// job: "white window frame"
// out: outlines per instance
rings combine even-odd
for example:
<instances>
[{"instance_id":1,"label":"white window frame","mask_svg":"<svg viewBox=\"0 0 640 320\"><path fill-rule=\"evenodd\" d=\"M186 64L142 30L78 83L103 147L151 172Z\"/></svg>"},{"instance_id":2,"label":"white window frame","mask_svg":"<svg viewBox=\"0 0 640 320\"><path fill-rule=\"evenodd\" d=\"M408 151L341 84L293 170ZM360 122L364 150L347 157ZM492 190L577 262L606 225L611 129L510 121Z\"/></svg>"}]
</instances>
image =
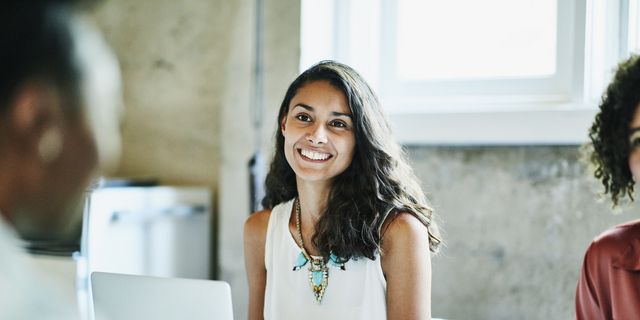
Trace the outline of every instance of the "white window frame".
<instances>
[{"instance_id":1,"label":"white window frame","mask_svg":"<svg viewBox=\"0 0 640 320\"><path fill-rule=\"evenodd\" d=\"M588 130L598 110L597 105L602 92L611 78L613 70L618 61L628 56L627 46L638 38L626 30L638 23L636 16L627 12L637 12L638 0L558 0L558 56L556 64L559 76L545 84L539 79L516 81L524 84L510 92L496 91L492 88L515 87L502 80L467 81L466 85L485 86L482 90L494 92L482 95L412 95L406 88L413 85L394 80L394 66L385 61L393 61L394 49L389 43L395 40L395 0L324 0L332 3L334 24L329 28L331 43L315 43L330 53L320 59L334 59L350 65L362 73L377 93L396 127L396 136L401 143L409 145L573 145L586 143ZM307 68L312 60L320 60L302 50L301 68ZM437 92L456 92L446 88L452 81L443 81ZM465 81L458 81L458 85L464 90ZM303 38L305 31L305 21L302 25ZM382 18L382 13L392 18Z\"/></svg>"},{"instance_id":2,"label":"white window frame","mask_svg":"<svg viewBox=\"0 0 640 320\"><path fill-rule=\"evenodd\" d=\"M558 0L557 17L569 17L564 19L557 18L556 69L555 75L535 77L518 77L483 79L459 79L410 81L399 78L396 65L397 57L397 1L382 1L382 12L386 13L381 16L382 28L381 39L382 51L381 78L379 95L383 97L389 107L390 112L399 113L411 112L416 109L433 113L443 112L470 111L485 109L487 105L499 108L505 104L510 105L505 109L510 110L515 106L536 104L565 103L571 101L571 89L574 54L573 22L574 18L572 1ZM474 59L474 54L471 49L467 55L469 59Z\"/></svg>"}]
</instances>

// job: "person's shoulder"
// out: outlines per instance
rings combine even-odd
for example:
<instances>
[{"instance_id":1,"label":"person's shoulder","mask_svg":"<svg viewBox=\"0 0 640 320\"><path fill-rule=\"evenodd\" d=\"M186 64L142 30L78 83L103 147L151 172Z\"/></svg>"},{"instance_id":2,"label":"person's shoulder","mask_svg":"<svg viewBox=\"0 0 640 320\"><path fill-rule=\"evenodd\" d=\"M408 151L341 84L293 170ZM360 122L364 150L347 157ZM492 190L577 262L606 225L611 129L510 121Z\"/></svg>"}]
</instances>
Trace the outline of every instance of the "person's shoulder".
<instances>
[{"instance_id":1,"label":"person's shoulder","mask_svg":"<svg viewBox=\"0 0 640 320\"><path fill-rule=\"evenodd\" d=\"M634 245L637 240L640 239L640 220L634 220L609 228L596 237L594 239L588 250L588 254L599 256L600 260L609 256L609 260L613 259L628 250L629 246Z\"/></svg>"},{"instance_id":2,"label":"person's shoulder","mask_svg":"<svg viewBox=\"0 0 640 320\"><path fill-rule=\"evenodd\" d=\"M245 223L245 229L249 229L252 230L256 229L260 229L267 226L271 215L272 209L266 209L256 212L249 216Z\"/></svg>"},{"instance_id":3,"label":"person's shoulder","mask_svg":"<svg viewBox=\"0 0 640 320\"><path fill-rule=\"evenodd\" d=\"M622 243L628 243L636 239L640 238L640 220L634 220L610 228L606 230L596 237L594 238L593 243L599 246L607 246L616 245Z\"/></svg>"},{"instance_id":4,"label":"person's shoulder","mask_svg":"<svg viewBox=\"0 0 640 320\"><path fill-rule=\"evenodd\" d=\"M387 281L392 281L404 278L401 274L407 275L420 269L420 272L429 272L430 268L416 268L430 263L429 237L427 227L416 217L410 213L406 212L401 212L389 215L384 223L381 233L380 249L381 267Z\"/></svg>"},{"instance_id":5,"label":"person's shoulder","mask_svg":"<svg viewBox=\"0 0 640 320\"><path fill-rule=\"evenodd\" d=\"M406 212L400 212L389 216L388 216L381 229L381 236L382 244L384 247L414 243L415 241L424 242L428 246L428 233L427 228L417 217L410 213Z\"/></svg>"},{"instance_id":6,"label":"person's shoulder","mask_svg":"<svg viewBox=\"0 0 640 320\"><path fill-rule=\"evenodd\" d=\"M245 237L254 237L264 238L266 235L270 217L271 215L272 209L266 209L253 213L246 221L244 227L244 231Z\"/></svg>"}]
</instances>

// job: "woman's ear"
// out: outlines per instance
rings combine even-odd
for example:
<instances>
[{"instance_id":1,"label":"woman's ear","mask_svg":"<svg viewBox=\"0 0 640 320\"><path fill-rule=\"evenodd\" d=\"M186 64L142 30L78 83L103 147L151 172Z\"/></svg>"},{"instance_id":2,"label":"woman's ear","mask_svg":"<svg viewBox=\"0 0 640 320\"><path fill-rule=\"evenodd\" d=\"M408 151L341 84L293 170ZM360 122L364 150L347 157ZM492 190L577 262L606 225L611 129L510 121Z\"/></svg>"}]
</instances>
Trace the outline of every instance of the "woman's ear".
<instances>
[{"instance_id":1,"label":"woman's ear","mask_svg":"<svg viewBox=\"0 0 640 320\"><path fill-rule=\"evenodd\" d=\"M284 132L286 128L287 114L285 114L281 116L281 131Z\"/></svg>"}]
</instances>

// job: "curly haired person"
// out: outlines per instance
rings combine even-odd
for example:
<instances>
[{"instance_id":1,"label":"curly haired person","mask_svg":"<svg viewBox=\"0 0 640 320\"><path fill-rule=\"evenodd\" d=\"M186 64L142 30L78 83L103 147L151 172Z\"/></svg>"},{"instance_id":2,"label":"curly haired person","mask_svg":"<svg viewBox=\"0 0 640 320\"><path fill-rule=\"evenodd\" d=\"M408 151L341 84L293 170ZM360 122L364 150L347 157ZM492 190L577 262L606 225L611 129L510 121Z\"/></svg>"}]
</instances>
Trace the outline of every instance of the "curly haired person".
<instances>
[{"instance_id":1,"label":"curly haired person","mask_svg":"<svg viewBox=\"0 0 640 320\"><path fill-rule=\"evenodd\" d=\"M633 193L636 180L640 179L640 114L637 109L640 102L640 56L634 56L620 64L612 82L608 87L600 105L600 110L590 131L591 147L590 161L596 168L595 177L602 181L606 193L610 194L614 207L627 197L633 202ZM640 319L640 220L635 220L610 228L595 238L586 253L576 293L575 307L577 319Z\"/></svg>"}]
</instances>

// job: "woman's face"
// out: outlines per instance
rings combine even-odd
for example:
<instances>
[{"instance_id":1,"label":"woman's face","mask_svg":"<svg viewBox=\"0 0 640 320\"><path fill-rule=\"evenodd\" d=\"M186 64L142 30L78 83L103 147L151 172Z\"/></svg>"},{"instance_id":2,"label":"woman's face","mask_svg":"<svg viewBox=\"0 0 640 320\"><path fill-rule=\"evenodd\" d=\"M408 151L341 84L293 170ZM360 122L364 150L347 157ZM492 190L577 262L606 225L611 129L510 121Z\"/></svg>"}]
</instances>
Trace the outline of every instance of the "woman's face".
<instances>
[{"instance_id":1,"label":"woman's face","mask_svg":"<svg viewBox=\"0 0 640 320\"><path fill-rule=\"evenodd\" d=\"M630 145L629 166L635 181L640 181L640 111L639 113L640 108L636 107L636 111L633 119L630 125Z\"/></svg>"},{"instance_id":2,"label":"woman's face","mask_svg":"<svg viewBox=\"0 0 640 320\"><path fill-rule=\"evenodd\" d=\"M299 178L309 181L328 181L343 172L349 165L353 158L355 141L352 116L345 94L325 81L317 81L302 86L290 102L288 112L281 121L281 127L284 138L284 153L289 164Z\"/></svg>"}]
</instances>

